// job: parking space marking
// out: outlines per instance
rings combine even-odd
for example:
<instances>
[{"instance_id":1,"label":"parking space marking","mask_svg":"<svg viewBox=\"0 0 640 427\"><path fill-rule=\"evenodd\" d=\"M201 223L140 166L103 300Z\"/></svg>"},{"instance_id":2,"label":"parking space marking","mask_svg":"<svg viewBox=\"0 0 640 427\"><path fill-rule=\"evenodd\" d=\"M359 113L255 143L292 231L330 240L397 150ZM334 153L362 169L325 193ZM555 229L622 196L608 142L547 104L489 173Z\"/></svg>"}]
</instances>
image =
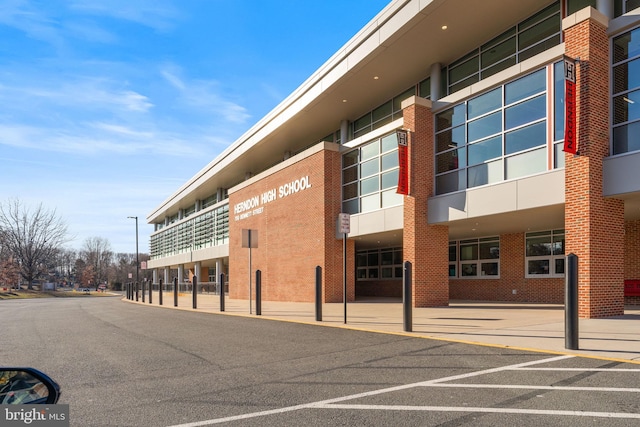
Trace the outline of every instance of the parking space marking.
<instances>
[{"instance_id":1,"label":"parking space marking","mask_svg":"<svg viewBox=\"0 0 640 427\"><path fill-rule=\"evenodd\" d=\"M513 370L532 371L560 371L567 372L565 371L588 372L630 372L640 372L640 369L634 369L612 368L555 368L533 367L521 367Z\"/></svg>"},{"instance_id":2,"label":"parking space marking","mask_svg":"<svg viewBox=\"0 0 640 427\"><path fill-rule=\"evenodd\" d=\"M336 408L339 406L352 406L350 405L335 405L336 403L398 391L445 382L451 381L510 370L568 359L576 357L572 355L562 355L555 357L488 369L431 380L385 388L321 401L262 411L255 412L220 418L187 423L171 426L172 427L199 427L265 416L285 413L303 409ZM384 405L379 405L378 407L384 407ZM469 407L465 409L469 412Z\"/></svg>"},{"instance_id":3,"label":"parking space marking","mask_svg":"<svg viewBox=\"0 0 640 427\"><path fill-rule=\"evenodd\" d=\"M640 388L596 387L550 386L502 384L468 384L451 382L494 373L523 370L524 371L623 372L640 372L640 369L572 368L553 368L537 366L558 361L575 358L572 354L559 356L511 365L493 368L414 383L406 384L309 403L244 414L177 425L171 427L197 427L242 420L308 409L357 410L456 412L474 413L515 414L584 417L629 419L640 419L640 413L557 410L528 409L492 407L480 407L385 405L350 404L344 402L358 399L421 387L434 388L517 389L567 391L609 392L640 393Z\"/></svg>"},{"instance_id":4,"label":"parking space marking","mask_svg":"<svg viewBox=\"0 0 640 427\"><path fill-rule=\"evenodd\" d=\"M438 384L436 383L427 385L427 387L470 388L499 389L519 389L542 390L574 391L588 391L611 392L623 392L640 393L640 388L627 388L605 387L587 387L565 386L543 386L521 385L482 384L467 384L463 383L457 384Z\"/></svg>"},{"instance_id":5,"label":"parking space marking","mask_svg":"<svg viewBox=\"0 0 640 427\"><path fill-rule=\"evenodd\" d=\"M433 406L375 405L347 404L332 404L319 406L326 409L367 410L384 410L417 411L444 412L486 413L526 414L531 415L581 416L604 418L640 419L640 414L628 413L596 412L575 411L522 409L500 408L474 407L455 407Z\"/></svg>"}]
</instances>

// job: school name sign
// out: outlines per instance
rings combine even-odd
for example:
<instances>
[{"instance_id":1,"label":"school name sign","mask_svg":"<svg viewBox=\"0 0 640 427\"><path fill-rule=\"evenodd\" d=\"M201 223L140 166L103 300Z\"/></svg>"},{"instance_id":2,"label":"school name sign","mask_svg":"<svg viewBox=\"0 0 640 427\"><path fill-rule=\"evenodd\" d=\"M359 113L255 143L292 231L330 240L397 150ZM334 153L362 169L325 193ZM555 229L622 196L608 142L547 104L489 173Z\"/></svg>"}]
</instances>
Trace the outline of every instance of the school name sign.
<instances>
[{"instance_id":1,"label":"school name sign","mask_svg":"<svg viewBox=\"0 0 640 427\"><path fill-rule=\"evenodd\" d=\"M303 191L312 187L308 176L306 176L267 191L261 194L252 197L234 205L234 217L236 221L248 218L254 215L263 214L265 205L272 202Z\"/></svg>"}]
</instances>

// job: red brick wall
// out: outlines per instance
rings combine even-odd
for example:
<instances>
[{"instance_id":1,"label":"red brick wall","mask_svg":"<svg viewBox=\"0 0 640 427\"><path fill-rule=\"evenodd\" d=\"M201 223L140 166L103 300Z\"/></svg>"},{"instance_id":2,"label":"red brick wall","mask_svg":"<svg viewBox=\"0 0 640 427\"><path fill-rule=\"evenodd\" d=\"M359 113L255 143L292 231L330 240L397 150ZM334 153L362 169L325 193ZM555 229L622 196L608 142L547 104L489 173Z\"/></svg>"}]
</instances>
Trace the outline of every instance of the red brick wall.
<instances>
[{"instance_id":1,"label":"red brick wall","mask_svg":"<svg viewBox=\"0 0 640 427\"><path fill-rule=\"evenodd\" d=\"M500 235L500 279L450 279L450 299L488 301L504 301L524 303L545 303L562 304L564 300L564 278L525 278L525 237L524 232Z\"/></svg>"},{"instance_id":2,"label":"red brick wall","mask_svg":"<svg viewBox=\"0 0 640 427\"><path fill-rule=\"evenodd\" d=\"M427 106L414 104L403 109L404 126L409 132L410 186L410 194L404 197L404 211L403 252L404 259L412 263L413 273L413 303L415 307L447 306L449 301L448 256L448 226L429 225L427 221L427 199L432 196L435 176L434 166L433 115Z\"/></svg>"},{"instance_id":3,"label":"red brick wall","mask_svg":"<svg viewBox=\"0 0 640 427\"><path fill-rule=\"evenodd\" d=\"M605 317L623 314L624 308L623 288L624 270L624 204L622 200L606 199L602 196L602 162L609 152L609 42L605 26L593 18L589 18L565 30L565 47L567 56L580 59L577 69L577 136L579 156L567 155L565 177L565 213L566 251L577 255L579 259L579 315L583 318Z\"/></svg>"},{"instance_id":4,"label":"red brick wall","mask_svg":"<svg viewBox=\"0 0 640 427\"><path fill-rule=\"evenodd\" d=\"M324 250L325 263L323 267L323 285L325 302L343 302L344 275L343 240L335 238L337 226L337 218L342 209L342 156L337 152L327 153L324 162L325 177L324 202L324 231L326 242ZM355 301L355 241L347 239L346 243L347 261L346 267L347 277L347 301Z\"/></svg>"},{"instance_id":5,"label":"red brick wall","mask_svg":"<svg viewBox=\"0 0 640 427\"><path fill-rule=\"evenodd\" d=\"M395 280L356 281L356 292L359 297L368 296L402 298L402 279L397 279Z\"/></svg>"},{"instance_id":6,"label":"red brick wall","mask_svg":"<svg viewBox=\"0 0 640 427\"><path fill-rule=\"evenodd\" d=\"M324 302L342 302L342 241L335 237L336 219L340 209L340 171L341 159L339 152L331 150L322 150L303 159L248 186L230 194L229 294L231 298L247 299L249 291L249 249L241 247L242 239L242 229L258 229L258 248L252 250L252 285L255 299L255 271L259 269L262 273L262 299L276 301L315 301L315 266L322 266L323 273ZM267 203L262 203L256 208L263 210L243 219L237 219L234 210L236 204L274 189L279 194L279 187L307 176L311 187ZM348 295L354 300L354 243L349 241L348 249L350 262L348 268Z\"/></svg>"}]
</instances>

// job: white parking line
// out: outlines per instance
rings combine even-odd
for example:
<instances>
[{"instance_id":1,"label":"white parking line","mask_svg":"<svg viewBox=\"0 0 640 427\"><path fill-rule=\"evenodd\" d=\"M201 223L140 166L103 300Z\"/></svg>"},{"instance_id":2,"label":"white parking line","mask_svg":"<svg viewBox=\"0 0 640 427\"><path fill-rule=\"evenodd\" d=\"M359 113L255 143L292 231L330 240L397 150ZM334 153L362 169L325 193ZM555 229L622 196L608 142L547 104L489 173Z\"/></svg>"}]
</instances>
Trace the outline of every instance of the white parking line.
<instances>
[{"instance_id":1,"label":"white parking line","mask_svg":"<svg viewBox=\"0 0 640 427\"><path fill-rule=\"evenodd\" d=\"M448 407L434 406L372 405L365 405L334 404L330 405L324 405L320 408L330 409L365 410L385 410L408 411L458 412L475 413L498 413L519 414L542 415L571 416L582 416L606 418L640 419L640 414L628 413L595 412L577 411L542 410L528 409L495 408L477 407Z\"/></svg>"},{"instance_id":2,"label":"white parking line","mask_svg":"<svg viewBox=\"0 0 640 427\"><path fill-rule=\"evenodd\" d=\"M337 409L360 410L391 410L414 411L500 413L568 416L586 416L604 418L617 418L640 419L640 414L628 413L568 411L501 408L469 407L458 407L387 405L365 405L340 403L346 401L420 387L497 388L513 388L549 390L591 391L640 392L638 388L602 388L580 387L533 386L519 385L467 384L442 384L454 381L499 372L524 369L535 369L546 370L552 368L532 368L532 366L568 359L576 356L565 355L534 361L511 365L419 382L391 387L310 403L250 413L171 426L172 427L197 427L285 413L305 409ZM590 371L592 369L567 369L561 368L560 370ZM616 369L615 371L631 372L640 370L622 370ZM610 371L605 369L596 371Z\"/></svg>"},{"instance_id":3,"label":"white parking line","mask_svg":"<svg viewBox=\"0 0 640 427\"><path fill-rule=\"evenodd\" d=\"M586 387L564 386L542 386L520 385L483 384L469 384L462 383L458 384L429 384L428 387L468 388L497 389L519 389L542 390L572 391L609 392L621 392L640 393L640 388L627 388L605 387Z\"/></svg>"},{"instance_id":4,"label":"white parking line","mask_svg":"<svg viewBox=\"0 0 640 427\"><path fill-rule=\"evenodd\" d=\"M532 371L567 371L590 372L623 372L627 373L636 372L640 372L640 369L634 369L612 368L555 368L533 367L521 367L513 370Z\"/></svg>"}]
</instances>

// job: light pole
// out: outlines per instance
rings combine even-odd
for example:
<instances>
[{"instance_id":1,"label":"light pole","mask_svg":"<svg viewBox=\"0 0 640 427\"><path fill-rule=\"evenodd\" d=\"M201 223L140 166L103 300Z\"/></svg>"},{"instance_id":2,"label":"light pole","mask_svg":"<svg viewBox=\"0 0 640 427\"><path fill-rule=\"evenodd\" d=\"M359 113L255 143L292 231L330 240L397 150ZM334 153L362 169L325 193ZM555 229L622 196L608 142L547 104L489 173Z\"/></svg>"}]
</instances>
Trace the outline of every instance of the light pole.
<instances>
[{"instance_id":1,"label":"light pole","mask_svg":"<svg viewBox=\"0 0 640 427\"><path fill-rule=\"evenodd\" d=\"M131 219L135 219L136 227L136 286L138 286L139 280L139 262L138 241L138 217L136 216L128 216L127 218Z\"/></svg>"}]
</instances>

